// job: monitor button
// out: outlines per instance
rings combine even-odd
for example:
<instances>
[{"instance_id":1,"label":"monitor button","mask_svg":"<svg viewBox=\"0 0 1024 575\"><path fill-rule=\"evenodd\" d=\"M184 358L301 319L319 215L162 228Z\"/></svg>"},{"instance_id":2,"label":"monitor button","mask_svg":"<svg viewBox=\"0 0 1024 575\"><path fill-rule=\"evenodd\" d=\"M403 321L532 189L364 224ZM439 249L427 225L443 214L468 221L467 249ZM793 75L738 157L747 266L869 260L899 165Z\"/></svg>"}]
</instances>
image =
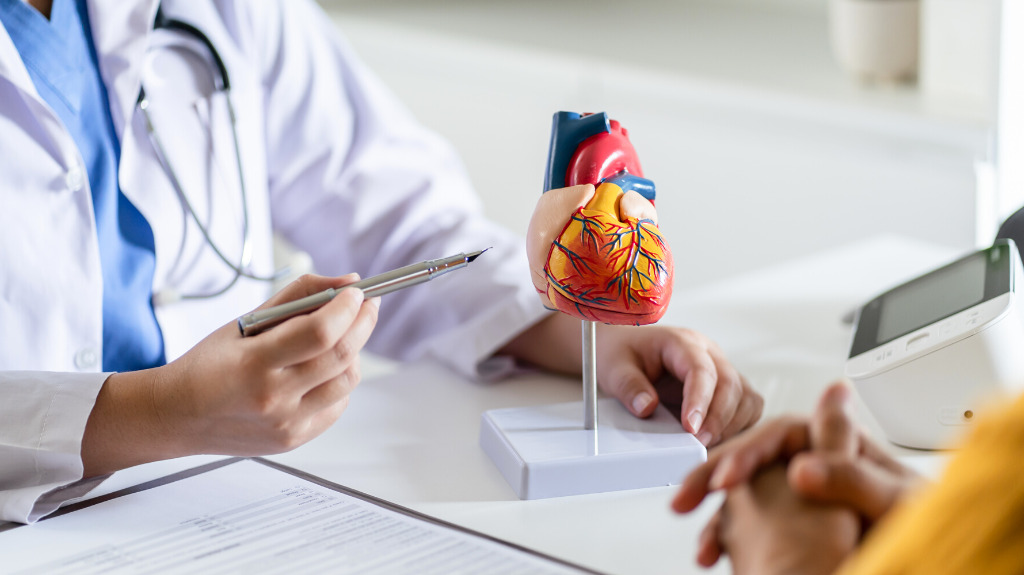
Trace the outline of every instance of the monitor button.
<instances>
[{"instance_id":1,"label":"monitor button","mask_svg":"<svg viewBox=\"0 0 1024 575\"><path fill-rule=\"evenodd\" d=\"M925 332L914 337L908 340L906 346L906 350L909 352L913 352L927 346L931 340L931 335L929 332Z\"/></svg>"}]
</instances>

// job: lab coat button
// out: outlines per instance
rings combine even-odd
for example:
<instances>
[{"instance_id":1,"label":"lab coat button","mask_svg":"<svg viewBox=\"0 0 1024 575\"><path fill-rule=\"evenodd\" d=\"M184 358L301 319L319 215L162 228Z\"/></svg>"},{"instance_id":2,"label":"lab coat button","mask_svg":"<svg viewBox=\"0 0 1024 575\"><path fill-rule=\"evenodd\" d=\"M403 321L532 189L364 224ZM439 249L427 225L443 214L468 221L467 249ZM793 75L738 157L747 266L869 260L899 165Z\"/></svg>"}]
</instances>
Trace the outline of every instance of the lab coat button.
<instances>
[{"instance_id":1,"label":"lab coat button","mask_svg":"<svg viewBox=\"0 0 1024 575\"><path fill-rule=\"evenodd\" d=\"M83 187L85 182L85 178L83 170L77 166L72 168L65 174L65 183L69 191L74 192L80 191Z\"/></svg>"},{"instance_id":2,"label":"lab coat button","mask_svg":"<svg viewBox=\"0 0 1024 575\"><path fill-rule=\"evenodd\" d=\"M95 349L91 347L87 347L80 350L75 354L74 361L76 367L81 370L88 370L96 367L98 361L98 357Z\"/></svg>"}]
</instances>

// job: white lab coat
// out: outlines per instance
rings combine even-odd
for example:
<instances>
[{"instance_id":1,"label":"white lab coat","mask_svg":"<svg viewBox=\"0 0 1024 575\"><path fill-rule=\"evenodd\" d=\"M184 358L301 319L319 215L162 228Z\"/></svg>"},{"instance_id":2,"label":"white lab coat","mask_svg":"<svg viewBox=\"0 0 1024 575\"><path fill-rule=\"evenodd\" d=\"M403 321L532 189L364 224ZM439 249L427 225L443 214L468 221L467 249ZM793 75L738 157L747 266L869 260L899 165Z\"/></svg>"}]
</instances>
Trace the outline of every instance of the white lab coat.
<instances>
[{"instance_id":1,"label":"white lab coat","mask_svg":"<svg viewBox=\"0 0 1024 575\"><path fill-rule=\"evenodd\" d=\"M334 275L355 271L367 276L420 260L494 246L468 269L386 298L369 349L396 358L436 357L469 375L512 335L544 315L532 290L520 239L484 220L460 163L448 145L421 127L337 37L329 20L309 0L164 0L164 12L201 28L217 47L231 76L255 255L251 271L264 275L273 272L271 241L274 230L311 255L319 273ZM102 372L102 281L91 194L73 138L37 93L6 31L0 26L0 334L0 520L33 521L97 483L82 480L81 437L96 396L108 374ZM95 42L121 148L120 187L153 227L156 255L153 293L200 293L219 289L234 273L215 257L191 222L153 151L135 100L144 79L156 125L184 189L221 249L234 258L241 246L241 200L223 94L208 94L212 70L208 54L180 32L151 31L156 1L91 0L89 10ZM221 297L157 306L169 361L182 354L208 333L256 306L269 295L267 283L243 279Z\"/></svg>"}]
</instances>

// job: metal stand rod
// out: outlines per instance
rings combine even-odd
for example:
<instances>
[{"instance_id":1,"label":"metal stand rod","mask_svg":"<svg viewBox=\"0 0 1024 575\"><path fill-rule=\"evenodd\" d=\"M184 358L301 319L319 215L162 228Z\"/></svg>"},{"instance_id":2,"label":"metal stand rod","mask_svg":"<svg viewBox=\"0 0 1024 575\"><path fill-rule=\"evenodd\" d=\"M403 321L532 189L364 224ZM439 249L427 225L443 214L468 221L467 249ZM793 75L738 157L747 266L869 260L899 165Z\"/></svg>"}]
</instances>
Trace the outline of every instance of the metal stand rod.
<instances>
[{"instance_id":1,"label":"metal stand rod","mask_svg":"<svg viewBox=\"0 0 1024 575\"><path fill-rule=\"evenodd\" d=\"M597 384L596 361L596 323L591 321L582 321L582 364L584 419L584 429L589 430L596 429L598 416L597 409Z\"/></svg>"}]
</instances>

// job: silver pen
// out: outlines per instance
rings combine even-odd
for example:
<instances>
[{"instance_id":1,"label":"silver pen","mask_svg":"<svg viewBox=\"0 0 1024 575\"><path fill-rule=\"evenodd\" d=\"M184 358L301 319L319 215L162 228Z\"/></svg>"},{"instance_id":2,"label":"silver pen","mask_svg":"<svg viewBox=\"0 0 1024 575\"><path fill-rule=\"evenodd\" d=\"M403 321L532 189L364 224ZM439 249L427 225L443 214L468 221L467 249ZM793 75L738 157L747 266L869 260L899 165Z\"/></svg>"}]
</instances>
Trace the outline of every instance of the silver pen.
<instances>
[{"instance_id":1,"label":"silver pen","mask_svg":"<svg viewBox=\"0 0 1024 575\"><path fill-rule=\"evenodd\" d=\"M485 249L467 254L461 253L448 257L420 262L367 278L339 288L330 288L319 293L283 304L243 315L237 320L242 336L249 336L257 334L295 316L312 312L333 299L341 290L354 287L362 290L366 298L380 296L425 282L450 272L465 267L487 250Z\"/></svg>"}]
</instances>

